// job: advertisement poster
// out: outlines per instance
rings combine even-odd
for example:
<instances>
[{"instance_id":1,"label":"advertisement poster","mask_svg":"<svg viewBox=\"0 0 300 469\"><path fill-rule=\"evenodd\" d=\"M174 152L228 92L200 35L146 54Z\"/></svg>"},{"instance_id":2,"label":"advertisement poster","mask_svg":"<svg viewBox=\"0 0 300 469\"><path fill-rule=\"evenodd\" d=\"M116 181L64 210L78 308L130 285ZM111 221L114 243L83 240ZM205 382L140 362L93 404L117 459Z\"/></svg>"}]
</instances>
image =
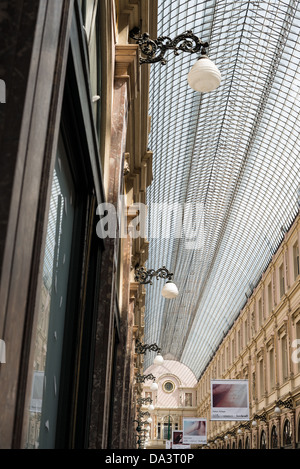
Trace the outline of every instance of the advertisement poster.
<instances>
[{"instance_id":1,"label":"advertisement poster","mask_svg":"<svg viewBox=\"0 0 300 469\"><path fill-rule=\"evenodd\" d=\"M242 421L249 420L249 387L248 380L224 380L211 380L211 420L221 420Z\"/></svg>"},{"instance_id":2,"label":"advertisement poster","mask_svg":"<svg viewBox=\"0 0 300 469\"><path fill-rule=\"evenodd\" d=\"M206 419L202 418L183 418L183 444L207 444L207 430Z\"/></svg>"},{"instance_id":3,"label":"advertisement poster","mask_svg":"<svg viewBox=\"0 0 300 469\"><path fill-rule=\"evenodd\" d=\"M183 442L183 430L173 430L172 435L172 449L189 449L190 447L190 445L185 445Z\"/></svg>"}]
</instances>

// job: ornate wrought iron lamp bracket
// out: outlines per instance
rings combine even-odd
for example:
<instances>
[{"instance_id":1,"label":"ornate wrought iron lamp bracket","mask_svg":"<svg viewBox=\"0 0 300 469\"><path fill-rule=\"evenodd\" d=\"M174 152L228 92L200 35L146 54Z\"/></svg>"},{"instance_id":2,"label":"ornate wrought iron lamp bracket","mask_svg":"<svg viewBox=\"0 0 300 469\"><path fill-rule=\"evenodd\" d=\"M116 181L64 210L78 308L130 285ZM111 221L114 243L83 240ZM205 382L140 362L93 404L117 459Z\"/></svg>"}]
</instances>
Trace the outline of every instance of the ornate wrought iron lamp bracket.
<instances>
[{"instance_id":1,"label":"ornate wrought iron lamp bracket","mask_svg":"<svg viewBox=\"0 0 300 469\"><path fill-rule=\"evenodd\" d=\"M151 404L154 401L149 397L143 398L141 397L137 399L137 403L140 404L144 404L148 402Z\"/></svg>"},{"instance_id":2,"label":"ornate wrought iron lamp bracket","mask_svg":"<svg viewBox=\"0 0 300 469\"><path fill-rule=\"evenodd\" d=\"M174 50L174 55L178 55L181 52L206 54L206 49L209 44L203 41L193 34L194 33L190 30L177 36L173 39L167 36L161 36L156 39L151 39L148 33L141 34L139 27L135 27L130 31L129 36L136 41L141 51L147 58L140 58L140 64L161 62L164 66L167 62L165 55L168 50Z\"/></svg>"},{"instance_id":3,"label":"ornate wrought iron lamp bracket","mask_svg":"<svg viewBox=\"0 0 300 469\"><path fill-rule=\"evenodd\" d=\"M141 354L145 354L147 350L148 350L160 353L161 351L161 349L156 343L148 345L149 344L143 344L138 340L137 339L135 350L136 348L136 353Z\"/></svg>"},{"instance_id":4,"label":"ornate wrought iron lamp bracket","mask_svg":"<svg viewBox=\"0 0 300 469\"><path fill-rule=\"evenodd\" d=\"M138 414L138 417L143 417L145 416L150 417L151 414L147 411L143 412L141 410Z\"/></svg>"},{"instance_id":5,"label":"ornate wrought iron lamp bracket","mask_svg":"<svg viewBox=\"0 0 300 469\"><path fill-rule=\"evenodd\" d=\"M279 407L283 406L282 407L290 409L290 410L293 409L293 402L292 398L287 398L285 401L281 400L277 400L275 404L275 405Z\"/></svg>"},{"instance_id":6,"label":"ornate wrought iron lamp bracket","mask_svg":"<svg viewBox=\"0 0 300 469\"><path fill-rule=\"evenodd\" d=\"M146 269L145 267L136 268L135 271L135 280L139 282L141 284L151 284L152 286L152 278L155 277L158 279L161 278L171 280L173 273L170 273L167 268L164 265L163 267L158 269L158 270L151 269L147 270Z\"/></svg>"},{"instance_id":7,"label":"ornate wrought iron lamp bracket","mask_svg":"<svg viewBox=\"0 0 300 469\"><path fill-rule=\"evenodd\" d=\"M138 383L142 383L149 379L150 380L151 380L155 381L156 377L151 374L151 373L147 375L143 375L137 374L136 379L136 380Z\"/></svg>"},{"instance_id":8,"label":"ornate wrought iron lamp bracket","mask_svg":"<svg viewBox=\"0 0 300 469\"><path fill-rule=\"evenodd\" d=\"M260 415L256 414L253 416L253 420L259 420L265 422L263 423L267 423L267 413L265 412Z\"/></svg>"}]
</instances>

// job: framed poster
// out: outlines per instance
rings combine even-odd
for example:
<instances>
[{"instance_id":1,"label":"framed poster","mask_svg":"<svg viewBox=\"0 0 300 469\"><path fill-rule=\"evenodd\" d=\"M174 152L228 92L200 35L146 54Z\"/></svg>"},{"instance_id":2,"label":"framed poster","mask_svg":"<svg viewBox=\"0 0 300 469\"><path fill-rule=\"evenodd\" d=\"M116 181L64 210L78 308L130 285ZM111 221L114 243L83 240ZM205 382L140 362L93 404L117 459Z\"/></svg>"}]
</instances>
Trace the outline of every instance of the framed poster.
<instances>
[{"instance_id":1,"label":"framed poster","mask_svg":"<svg viewBox=\"0 0 300 469\"><path fill-rule=\"evenodd\" d=\"M207 426L206 419L202 418L187 418L183 417L183 444L207 444Z\"/></svg>"},{"instance_id":2,"label":"framed poster","mask_svg":"<svg viewBox=\"0 0 300 469\"><path fill-rule=\"evenodd\" d=\"M249 420L249 385L248 380L224 380L211 380L211 420L221 420L242 421Z\"/></svg>"},{"instance_id":3,"label":"framed poster","mask_svg":"<svg viewBox=\"0 0 300 469\"><path fill-rule=\"evenodd\" d=\"M172 449L186 449L190 448L190 445L187 445L183 443L183 430L173 430L172 435Z\"/></svg>"}]
</instances>

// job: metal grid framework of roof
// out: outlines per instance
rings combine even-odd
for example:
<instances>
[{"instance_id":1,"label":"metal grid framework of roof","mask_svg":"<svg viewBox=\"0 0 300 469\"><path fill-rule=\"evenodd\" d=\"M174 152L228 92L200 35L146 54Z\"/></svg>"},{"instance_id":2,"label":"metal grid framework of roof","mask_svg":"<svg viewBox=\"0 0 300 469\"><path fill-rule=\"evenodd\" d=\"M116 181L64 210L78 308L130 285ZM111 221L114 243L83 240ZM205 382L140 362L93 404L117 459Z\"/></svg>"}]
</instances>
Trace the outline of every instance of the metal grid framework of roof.
<instances>
[{"instance_id":1,"label":"metal grid framework of roof","mask_svg":"<svg viewBox=\"0 0 300 469\"><path fill-rule=\"evenodd\" d=\"M148 144L153 152L153 182L148 191L147 198L149 214L148 238L150 243L147 267L155 269L165 266L172 272L180 295L171 301L161 297L162 280L147 286L145 317L145 343L158 343L164 356L184 363L199 377L209 362L223 338L245 304L245 296L251 292L283 238L284 232L291 224L299 210L300 166L299 148L300 122L299 112L300 104L300 2L284 0L273 1L233 0L158 0L158 36L174 37L188 30L209 43L208 55L221 71L222 81L218 89L209 93L197 93L187 85L187 73L197 58L194 54L181 53L177 58L169 50L166 65L151 64L150 93L151 132ZM145 358L145 367L149 366L153 357L150 353Z\"/></svg>"}]
</instances>

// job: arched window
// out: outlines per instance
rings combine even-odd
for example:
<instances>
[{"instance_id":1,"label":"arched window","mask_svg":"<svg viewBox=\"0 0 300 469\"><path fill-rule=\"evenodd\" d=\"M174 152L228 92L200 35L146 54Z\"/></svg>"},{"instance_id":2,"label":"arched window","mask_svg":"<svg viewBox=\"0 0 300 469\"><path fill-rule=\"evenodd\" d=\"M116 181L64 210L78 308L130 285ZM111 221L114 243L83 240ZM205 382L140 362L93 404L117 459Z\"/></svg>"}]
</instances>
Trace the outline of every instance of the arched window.
<instances>
[{"instance_id":1,"label":"arched window","mask_svg":"<svg viewBox=\"0 0 300 469\"><path fill-rule=\"evenodd\" d=\"M241 449L243 448L242 442L241 438L239 441L238 448Z\"/></svg>"},{"instance_id":2,"label":"arched window","mask_svg":"<svg viewBox=\"0 0 300 469\"><path fill-rule=\"evenodd\" d=\"M235 441L233 441L232 445L232 449L235 449Z\"/></svg>"},{"instance_id":3,"label":"arched window","mask_svg":"<svg viewBox=\"0 0 300 469\"><path fill-rule=\"evenodd\" d=\"M250 449L250 439L248 435L245 442L245 449Z\"/></svg>"},{"instance_id":4,"label":"arched window","mask_svg":"<svg viewBox=\"0 0 300 469\"><path fill-rule=\"evenodd\" d=\"M283 446L286 446L291 445L292 441L292 434L290 422L288 419L286 419L284 424L283 431Z\"/></svg>"},{"instance_id":5,"label":"arched window","mask_svg":"<svg viewBox=\"0 0 300 469\"><path fill-rule=\"evenodd\" d=\"M271 449L279 448L278 447L278 436L276 427L275 424L272 428L271 433Z\"/></svg>"},{"instance_id":6,"label":"arched window","mask_svg":"<svg viewBox=\"0 0 300 469\"><path fill-rule=\"evenodd\" d=\"M298 428L297 437L298 449L300 446L300 419L299 417L298 424Z\"/></svg>"},{"instance_id":7,"label":"arched window","mask_svg":"<svg viewBox=\"0 0 300 469\"><path fill-rule=\"evenodd\" d=\"M265 449L267 448L266 439L266 434L264 430L262 430L260 440L260 449Z\"/></svg>"}]
</instances>

